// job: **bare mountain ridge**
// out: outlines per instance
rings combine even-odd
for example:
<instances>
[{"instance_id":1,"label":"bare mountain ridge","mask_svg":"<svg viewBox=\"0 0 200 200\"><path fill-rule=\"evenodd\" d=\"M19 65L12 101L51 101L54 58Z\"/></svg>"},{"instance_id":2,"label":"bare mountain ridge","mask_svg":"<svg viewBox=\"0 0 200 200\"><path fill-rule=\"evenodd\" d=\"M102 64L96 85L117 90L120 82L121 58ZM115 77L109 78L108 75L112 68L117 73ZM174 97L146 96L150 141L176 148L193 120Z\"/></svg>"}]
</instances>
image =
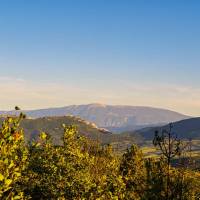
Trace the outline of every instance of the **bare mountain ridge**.
<instances>
[{"instance_id":1,"label":"bare mountain ridge","mask_svg":"<svg viewBox=\"0 0 200 200\"><path fill-rule=\"evenodd\" d=\"M162 125L171 122L179 121L185 119L189 118L191 117L176 112L164 109L148 107L138 106L119 106L99 104L90 104L86 105L75 105L58 108L53 108L34 110L27 110L23 111L28 117L35 118L54 116L62 116L71 115L76 116L96 124L99 127L107 128L112 131L117 129L122 130L134 130L139 128L137 127L146 127L154 125ZM0 111L0 114L15 114L17 111Z\"/></svg>"}]
</instances>

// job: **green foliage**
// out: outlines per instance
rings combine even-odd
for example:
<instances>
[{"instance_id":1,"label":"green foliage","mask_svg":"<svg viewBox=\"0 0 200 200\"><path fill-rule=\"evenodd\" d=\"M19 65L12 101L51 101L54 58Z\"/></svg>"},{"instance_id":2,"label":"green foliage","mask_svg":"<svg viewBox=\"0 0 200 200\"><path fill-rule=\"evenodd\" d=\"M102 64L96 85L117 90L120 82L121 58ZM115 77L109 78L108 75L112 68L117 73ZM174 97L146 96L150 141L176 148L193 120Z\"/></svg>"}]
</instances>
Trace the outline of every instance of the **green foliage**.
<instances>
[{"instance_id":1,"label":"green foliage","mask_svg":"<svg viewBox=\"0 0 200 200\"><path fill-rule=\"evenodd\" d=\"M25 147L23 130L19 128L19 124L22 118L23 118L23 114L20 114L20 116L15 118L11 118L9 117L3 122L2 127L0 130L0 198L3 199L23 199L23 192L17 184L21 179L23 171L26 169L27 163L27 148Z\"/></svg>"},{"instance_id":2,"label":"green foliage","mask_svg":"<svg viewBox=\"0 0 200 200\"><path fill-rule=\"evenodd\" d=\"M200 187L199 173L197 172L192 171L188 169L180 168L173 168L171 167L169 173L168 171L168 167L167 163L165 159L162 158L158 160L152 159L150 159L146 160L147 176L147 184L148 186L146 192L145 199L149 199L158 200L162 199L165 200L192 200L199 199L199 191L200 193L199 185ZM170 180L169 189L168 187L168 172L169 174Z\"/></svg>"},{"instance_id":3,"label":"green foliage","mask_svg":"<svg viewBox=\"0 0 200 200\"><path fill-rule=\"evenodd\" d=\"M181 165L177 168L172 168L171 165L172 160L176 157L180 157L184 152L187 146L181 140L177 138L177 136L173 134L172 130L173 126L171 123L169 126L169 130L163 130L160 135L156 130L155 135L153 142L154 145L159 147L161 154L160 160L156 162L152 166L152 162L147 162L148 169L148 180L150 184L154 183L151 189L151 195L160 194L154 197L154 199L160 198L168 200L175 199L179 200L186 199L195 199L197 194L196 187L193 180L189 177L187 172L188 166L184 169ZM159 191L155 190L159 189Z\"/></svg>"},{"instance_id":4,"label":"green foliage","mask_svg":"<svg viewBox=\"0 0 200 200\"><path fill-rule=\"evenodd\" d=\"M137 146L133 145L130 149L127 149L127 151L123 156L122 161L120 166L120 170L122 174L124 182L126 185L126 192L125 199L141 199L143 195L143 193L146 187L145 183L146 175L146 170L145 168L143 155L141 151L139 150Z\"/></svg>"},{"instance_id":5,"label":"green foliage","mask_svg":"<svg viewBox=\"0 0 200 200\"><path fill-rule=\"evenodd\" d=\"M42 199L63 200L87 200L146 200L196 200L200 198L200 176L199 172L194 171L189 168L179 167L174 167L170 166L172 157L170 157L170 164L164 153L160 158L154 159L145 159L140 149L134 145L121 156L119 156L114 153L111 145L102 145L79 135L76 127L72 125L63 125L63 132L62 145L55 145L50 135L44 132L40 133L39 137L27 144L24 141L23 131L20 127L20 122L25 116L21 113L19 117L9 118L5 119L0 130L0 199L34 199L38 200ZM165 140L159 140L161 146Z\"/></svg>"},{"instance_id":6,"label":"green foliage","mask_svg":"<svg viewBox=\"0 0 200 200\"><path fill-rule=\"evenodd\" d=\"M61 198L70 199L79 199L81 195L81 197L86 197L91 185L89 170L89 154L83 150L84 143L84 139L80 137L77 138L76 129L72 126L64 126L63 146L54 146L51 141L50 137L44 133L40 133L40 143L33 142L30 146L30 157L29 166L27 172L27 177L32 177L26 190L28 194L36 199L63 199Z\"/></svg>"},{"instance_id":7,"label":"green foliage","mask_svg":"<svg viewBox=\"0 0 200 200\"><path fill-rule=\"evenodd\" d=\"M92 151L90 148L90 153L93 157L93 161L90 166L90 174L95 187L93 187L90 195L90 199L97 199L101 200L106 199L123 199L124 196L125 186L123 179L119 172L119 159L113 153L112 146L108 145L104 147L96 146L92 146Z\"/></svg>"},{"instance_id":8,"label":"green foliage","mask_svg":"<svg viewBox=\"0 0 200 200\"><path fill-rule=\"evenodd\" d=\"M120 134L113 134L102 132L101 130L94 127L90 124L87 123L79 118L71 116L65 116L61 117L46 117L33 119L29 119L29 118L22 121L21 126L24 130L25 134L25 139L26 141L30 141L36 139L40 132L45 132L52 136L52 140L54 144L58 145L62 145L62 141L63 131L62 125L63 123L69 126L70 125L72 124L76 126L78 133L79 134L84 136L92 140L95 140L99 142L103 145L108 144L112 144L114 150L116 151L116 149L119 153L123 153L126 150L127 146L131 146L131 144L141 142L140 138L132 135ZM0 122L1 122L5 119L0 117Z\"/></svg>"}]
</instances>

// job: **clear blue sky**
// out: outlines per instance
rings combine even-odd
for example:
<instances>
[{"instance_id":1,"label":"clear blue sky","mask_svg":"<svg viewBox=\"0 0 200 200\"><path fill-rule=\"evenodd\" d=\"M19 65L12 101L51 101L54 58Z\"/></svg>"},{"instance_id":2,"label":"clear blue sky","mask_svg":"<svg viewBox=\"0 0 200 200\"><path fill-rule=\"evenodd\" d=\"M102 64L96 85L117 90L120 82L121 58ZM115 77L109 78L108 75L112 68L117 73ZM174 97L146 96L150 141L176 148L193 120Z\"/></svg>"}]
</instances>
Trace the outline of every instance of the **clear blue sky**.
<instances>
[{"instance_id":1,"label":"clear blue sky","mask_svg":"<svg viewBox=\"0 0 200 200\"><path fill-rule=\"evenodd\" d=\"M200 0L170 0L165 1L157 0L49 0L40 0L21 1L9 0L0 2L0 73L1 83L7 84L9 78L13 85L9 87L17 90L19 79L23 79L25 85L29 85L35 93L40 93L37 88L49 88L51 84L53 88L63 86L63 90L56 93L57 99L50 99L53 94L48 93L45 101L45 96L41 97L41 104L32 102L29 95L25 95L28 89L24 89L24 101L16 98L16 103L24 104L25 108L56 106L77 103L89 103L93 101L111 104L123 104L155 106L167 108L194 115L200 114L200 104L198 104L200 93L199 89L200 81ZM10 107L5 96L5 102L0 102L0 108L5 109ZM65 98L61 92L68 94L65 100L60 101L59 98ZM32 94L33 99L37 97ZM74 86L76 89L72 92ZM81 94L77 96L76 92Z\"/></svg>"}]
</instances>

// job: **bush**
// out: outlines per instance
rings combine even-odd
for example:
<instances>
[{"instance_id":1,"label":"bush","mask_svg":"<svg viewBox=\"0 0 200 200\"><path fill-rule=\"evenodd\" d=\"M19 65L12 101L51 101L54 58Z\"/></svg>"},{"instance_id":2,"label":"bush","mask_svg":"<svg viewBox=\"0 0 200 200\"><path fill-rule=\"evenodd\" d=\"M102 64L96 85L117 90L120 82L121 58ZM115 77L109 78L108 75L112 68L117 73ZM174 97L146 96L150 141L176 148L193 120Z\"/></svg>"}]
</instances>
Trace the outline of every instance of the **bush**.
<instances>
[{"instance_id":1,"label":"bush","mask_svg":"<svg viewBox=\"0 0 200 200\"><path fill-rule=\"evenodd\" d=\"M122 155L124 156L118 156L114 154L110 145L103 146L78 135L76 127L63 125L64 132L63 137L63 145L57 146L53 144L50 136L43 131L36 140L28 144L25 144L23 131L20 127L20 122L25 117L21 113L20 116L11 118L9 117L5 119L0 130L0 199L34 199L38 200L47 199L57 199L78 200L82 199L97 200L107 200L111 199L116 200L161 200L159 199L168 200L193 200L200 199L200 177L199 173L183 167L176 168L169 166L165 156L162 156L158 159L145 159L140 149L135 144Z\"/></svg>"}]
</instances>

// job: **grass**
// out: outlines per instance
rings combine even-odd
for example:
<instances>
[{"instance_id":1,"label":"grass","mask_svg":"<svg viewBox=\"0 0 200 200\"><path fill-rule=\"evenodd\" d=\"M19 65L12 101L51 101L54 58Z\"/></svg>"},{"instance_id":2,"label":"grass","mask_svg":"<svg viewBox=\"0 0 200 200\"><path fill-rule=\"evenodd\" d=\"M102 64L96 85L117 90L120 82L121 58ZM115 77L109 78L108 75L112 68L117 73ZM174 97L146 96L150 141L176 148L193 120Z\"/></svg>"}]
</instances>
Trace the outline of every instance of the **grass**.
<instances>
[{"instance_id":1,"label":"grass","mask_svg":"<svg viewBox=\"0 0 200 200\"><path fill-rule=\"evenodd\" d=\"M155 157L159 156L160 153L158 149L157 149L153 146L152 141L149 141L145 142L145 144L141 146L141 149L146 158L151 157ZM191 157L193 158L200 157L200 140L192 140L191 143L191 151L189 151L186 155ZM187 150L189 150L188 148Z\"/></svg>"}]
</instances>

